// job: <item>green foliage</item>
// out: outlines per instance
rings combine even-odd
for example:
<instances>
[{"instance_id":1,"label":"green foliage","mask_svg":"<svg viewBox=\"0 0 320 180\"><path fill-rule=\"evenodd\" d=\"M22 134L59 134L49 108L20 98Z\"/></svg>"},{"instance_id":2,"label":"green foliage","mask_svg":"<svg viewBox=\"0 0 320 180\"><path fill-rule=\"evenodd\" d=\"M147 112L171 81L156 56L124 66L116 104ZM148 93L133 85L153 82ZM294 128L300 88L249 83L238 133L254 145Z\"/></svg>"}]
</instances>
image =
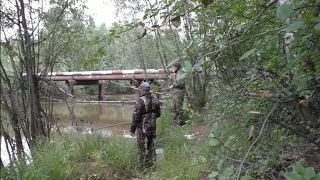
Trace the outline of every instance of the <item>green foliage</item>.
<instances>
[{"instance_id":1,"label":"green foliage","mask_svg":"<svg viewBox=\"0 0 320 180\"><path fill-rule=\"evenodd\" d=\"M297 21L295 22L289 26L283 29L282 30L282 31L289 32L296 30L302 27L304 23L304 21Z\"/></svg>"},{"instance_id":2,"label":"green foliage","mask_svg":"<svg viewBox=\"0 0 320 180\"><path fill-rule=\"evenodd\" d=\"M210 173L208 176L210 179L225 180L234 179L236 178L235 174L236 170L233 165L232 165L228 167L223 168L222 169L224 160L220 160L218 164L217 165L217 170ZM243 176L240 180L248 178L248 176Z\"/></svg>"},{"instance_id":3,"label":"green foliage","mask_svg":"<svg viewBox=\"0 0 320 180\"><path fill-rule=\"evenodd\" d=\"M288 180L316 180L320 179L320 173L316 174L313 168L311 167L306 168L302 166L303 165L297 163L297 164L292 165L293 170L292 172L284 173L284 177Z\"/></svg>"},{"instance_id":4,"label":"green foliage","mask_svg":"<svg viewBox=\"0 0 320 180\"><path fill-rule=\"evenodd\" d=\"M138 162L137 150L135 141L129 139L119 138L104 138L100 136L82 135L67 135L62 137L58 136L54 137L51 142L44 140L39 142L37 147L34 151L31 164L27 165L24 163L13 164L1 170L1 177L5 179L15 179L19 178L24 179L72 179L83 178L87 176L98 176L106 178L108 176L112 177L113 174L128 175L135 172L134 169Z\"/></svg>"},{"instance_id":5,"label":"green foliage","mask_svg":"<svg viewBox=\"0 0 320 180\"><path fill-rule=\"evenodd\" d=\"M242 60L248 57L256 51L255 47L254 49L252 49L246 52L241 56L239 60Z\"/></svg>"},{"instance_id":6,"label":"green foliage","mask_svg":"<svg viewBox=\"0 0 320 180\"><path fill-rule=\"evenodd\" d=\"M292 4L283 4L281 5L277 8L276 15L278 18L285 19L289 17L290 15L294 10L294 5Z\"/></svg>"}]
</instances>

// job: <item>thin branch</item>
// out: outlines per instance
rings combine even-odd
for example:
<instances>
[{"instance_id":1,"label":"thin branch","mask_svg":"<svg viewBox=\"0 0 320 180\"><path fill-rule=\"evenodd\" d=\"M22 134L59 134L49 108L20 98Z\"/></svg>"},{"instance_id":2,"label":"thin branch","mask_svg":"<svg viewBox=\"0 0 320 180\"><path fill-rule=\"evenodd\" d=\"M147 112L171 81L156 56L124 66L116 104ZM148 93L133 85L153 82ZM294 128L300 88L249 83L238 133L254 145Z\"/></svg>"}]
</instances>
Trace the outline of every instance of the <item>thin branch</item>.
<instances>
[{"instance_id":1,"label":"thin branch","mask_svg":"<svg viewBox=\"0 0 320 180\"><path fill-rule=\"evenodd\" d=\"M254 145L257 143L261 136L263 132L267 121L278 105L280 100L273 106L273 108L272 109L266 117L264 121L261 129L258 136L254 142L252 143L244 157L241 162L240 167L239 165L239 170L237 178L237 180L241 179L240 178L242 167L246 159Z\"/></svg>"},{"instance_id":2,"label":"thin branch","mask_svg":"<svg viewBox=\"0 0 320 180\"><path fill-rule=\"evenodd\" d=\"M273 1L268 5L265 7L264 8L255 19L251 25L247 30L242 33L242 35L243 35L251 30L255 25L255 24L261 17L266 10L278 1L279 0L275 0Z\"/></svg>"},{"instance_id":3,"label":"thin branch","mask_svg":"<svg viewBox=\"0 0 320 180\"><path fill-rule=\"evenodd\" d=\"M307 140L315 145L320 148L320 143L316 142L316 141L311 139L311 138L300 132L287 125L280 122L272 119L270 117L271 121L272 122L281 126L287 129L288 129L298 135L303 137Z\"/></svg>"}]
</instances>

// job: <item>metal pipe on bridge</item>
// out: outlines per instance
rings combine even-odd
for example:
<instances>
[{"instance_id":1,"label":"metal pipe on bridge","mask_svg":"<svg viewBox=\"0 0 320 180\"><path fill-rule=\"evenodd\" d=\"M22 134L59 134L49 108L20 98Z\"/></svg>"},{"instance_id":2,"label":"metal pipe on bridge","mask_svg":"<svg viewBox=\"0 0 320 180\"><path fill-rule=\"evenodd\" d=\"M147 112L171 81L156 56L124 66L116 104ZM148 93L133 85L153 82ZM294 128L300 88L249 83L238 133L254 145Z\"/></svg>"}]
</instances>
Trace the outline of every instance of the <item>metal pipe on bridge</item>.
<instances>
[{"instance_id":1,"label":"metal pipe on bridge","mask_svg":"<svg viewBox=\"0 0 320 180\"><path fill-rule=\"evenodd\" d=\"M71 72L51 72L46 74L42 73L38 73L37 76L40 78L47 79L53 81L65 81L68 86L68 90L69 94L74 95L74 91L73 86L76 85L99 85L99 94L98 99L99 101L103 100L103 96L105 84L102 80L135 80L135 87L138 87L143 80L167 79L168 79L168 75L167 75L165 70L161 69L147 69L145 70L141 69L136 70L121 70L99 71L93 71ZM135 89L136 99L140 97L139 89ZM22 76L26 76L26 73L23 73ZM170 74L174 72L169 71Z\"/></svg>"},{"instance_id":2,"label":"metal pipe on bridge","mask_svg":"<svg viewBox=\"0 0 320 180\"><path fill-rule=\"evenodd\" d=\"M46 74L42 73L38 73L37 76L88 76L105 75L121 75L140 74L162 74L166 72L165 70L161 69L148 69L144 70L142 69L138 69L136 70L117 70L99 71L88 71L70 72L51 72ZM22 76L26 76L26 73L23 73ZM170 73L172 73L171 70Z\"/></svg>"},{"instance_id":3,"label":"metal pipe on bridge","mask_svg":"<svg viewBox=\"0 0 320 180\"><path fill-rule=\"evenodd\" d=\"M166 79L169 77L164 74L128 74L124 75L90 75L86 76L82 75L70 76L57 76L43 77L45 78L53 81L57 81L76 80L92 81L103 80L130 80L134 79L139 80L150 79L148 80L159 79Z\"/></svg>"}]
</instances>

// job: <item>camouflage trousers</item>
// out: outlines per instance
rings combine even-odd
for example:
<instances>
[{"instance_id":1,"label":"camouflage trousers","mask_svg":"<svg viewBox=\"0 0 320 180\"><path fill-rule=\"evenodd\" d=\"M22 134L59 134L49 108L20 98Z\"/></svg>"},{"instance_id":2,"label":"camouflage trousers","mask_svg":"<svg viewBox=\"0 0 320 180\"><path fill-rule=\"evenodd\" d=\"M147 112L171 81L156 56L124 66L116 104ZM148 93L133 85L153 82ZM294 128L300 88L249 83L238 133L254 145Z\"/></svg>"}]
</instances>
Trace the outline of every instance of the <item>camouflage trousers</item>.
<instances>
[{"instance_id":1,"label":"camouflage trousers","mask_svg":"<svg viewBox=\"0 0 320 180\"><path fill-rule=\"evenodd\" d=\"M185 124L184 118L183 115L183 106L184 96L184 92L173 92L173 96L172 94L173 100L173 109L174 119L175 123L179 124L181 126Z\"/></svg>"},{"instance_id":2,"label":"camouflage trousers","mask_svg":"<svg viewBox=\"0 0 320 180\"><path fill-rule=\"evenodd\" d=\"M145 168L152 167L154 164L156 152L155 149L155 136L153 135L147 135L144 133L139 131L137 139L139 151L140 165L141 168Z\"/></svg>"}]
</instances>

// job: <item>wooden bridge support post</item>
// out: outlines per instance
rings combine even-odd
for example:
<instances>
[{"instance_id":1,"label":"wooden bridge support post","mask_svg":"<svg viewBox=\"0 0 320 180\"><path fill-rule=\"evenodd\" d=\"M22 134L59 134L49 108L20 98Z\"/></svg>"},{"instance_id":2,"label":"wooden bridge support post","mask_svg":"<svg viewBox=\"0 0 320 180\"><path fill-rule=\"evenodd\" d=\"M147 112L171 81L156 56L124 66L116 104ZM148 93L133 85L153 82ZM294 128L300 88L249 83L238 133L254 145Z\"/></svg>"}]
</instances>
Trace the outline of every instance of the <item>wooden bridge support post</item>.
<instances>
[{"instance_id":1,"label":"wooden bridge support post","mask_svg":"<svg viewBox=\"0 0 320 180\"><path fill-rule=\"evenodd\" d=\"M68 88L68 94L72 95L73 97L74 95L74 90L73 86L76 85L77 82L74 80L67 80Z\"/></svg>"},{"instance_id":2,"label":"wooden bridge support post","mask_svg":"<svg viewBox=\"0 0 320 180\"><path fill-rule=\"evenodd\" d=\"M140 90L138 88L140 85L142 81L140 80L134 80L134 85L136 89L135 90L135 97L136 103L137 101L140 97Z\"/></svg>"},{"instance_id":3,"label":"wooden bridge support post","mask_svg":"<svg viewBox=\"0 0 320 180\"><path fill-rule=\"evenodd\" d=\"M103 96L105 88L105 82L103 81L99 81L99 90L98 101L103 101Z\"/></svg>"}]
</instances>

